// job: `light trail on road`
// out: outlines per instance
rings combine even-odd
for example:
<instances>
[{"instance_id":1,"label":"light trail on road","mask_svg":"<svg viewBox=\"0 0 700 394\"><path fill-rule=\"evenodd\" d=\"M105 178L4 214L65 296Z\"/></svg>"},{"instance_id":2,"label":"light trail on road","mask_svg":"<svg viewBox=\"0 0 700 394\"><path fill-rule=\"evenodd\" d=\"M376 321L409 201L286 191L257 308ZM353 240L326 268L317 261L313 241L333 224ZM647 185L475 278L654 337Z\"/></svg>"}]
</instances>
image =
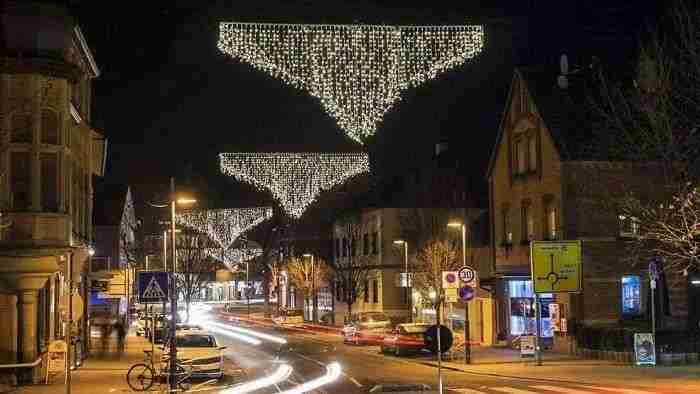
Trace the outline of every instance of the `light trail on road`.
<instances>
[{"instance_id":1,"label":"light trail on road","mask_svg":"<svg viewBox=\"0 0 700 394\"><path fill-rule=\"evenodd\" d=\"M310 380L300 385L288 390L283 391L279 394L300 394L315 390L334 381L338 379L342 372L341 365L335 361L327 366L326 374L318 378Z\"/></svg>"},{"instance_id":2,"label":"light trail on road","mask_svg":"<svg viewBox=\"0 0 700 394\"><path fill-rule=\"evenodd\" d=\"M209 329L212 332L228 336L235 339L239 340L252 345L259 346L263 342L256 338L238 333L230 330L226 330L214 327Z\"/></svg>"},{"instance_id":3,"label":"light trail on road","mask_svg":"<svg viewBox=\"0 0 700 394\"><path fill-rule=\"evenodd\" d=\"M287 364L282 364L275 372L268 376L227 389L221 392L223 394L245 394L280 383L288 379L291 375L293 370L291 366Z\"/></svg>"},{"instance_id":4,"label":"light trail on road","mask_svg":"<svg viewBox=\"0 0 700 394\"><path fill-rule=\"evenodd\" d=\"M208 324L213 325L222 329L232 331L262 339L266 340L280 344L286 344L287 340L283 338L263 333L256 331L235 326L227 325L210 321Z\"/></svg>"}]
</instances>

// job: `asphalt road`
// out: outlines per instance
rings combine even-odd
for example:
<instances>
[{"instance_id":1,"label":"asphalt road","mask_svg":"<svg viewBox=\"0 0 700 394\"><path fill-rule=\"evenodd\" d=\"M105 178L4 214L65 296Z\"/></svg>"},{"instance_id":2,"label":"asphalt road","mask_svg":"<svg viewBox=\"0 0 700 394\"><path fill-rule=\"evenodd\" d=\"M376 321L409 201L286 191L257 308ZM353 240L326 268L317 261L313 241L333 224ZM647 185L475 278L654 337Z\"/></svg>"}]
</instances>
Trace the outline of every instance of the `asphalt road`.
<instances>
[{"instance_id":1,"label":"asphalt road","mask_svg":"<svg viewBox=\"0 0 700 394\"><path fill-rule=\"evenodd\" d=\"M278 386L256 391L256 393L275 393L289 389L324 375L329 364L337 360L342 367L342 375L336 380L314 391L318 393L334 394L339 393L366 393L378 385L395 389L404 386L426 385L435 390L437 386L437 368L422 364L422 359L390 356L379 354L378 347L345 345L339 337L312 332L282 331L239 322L235 323L218 319L219 326L212 327L220 344L228 347L225 354L232 364L241 368L237 376L226 380L227 384L254 380L269 376L285 361L294 369L292 375ZM470 374L461 371L443 370L443 386L446 393L466 393L473 394L496 393L527 394L580 394L601 393L648 394L654 391L629 388L596 386L521 379L513 379L494 376ZM254 345L243 341L226 331L225 326L252 330L256 332L285 338L288 342L286 346L262 339L260 344ZM407 392L401 390L392 392Z\"/></svg>"}]
</instances>

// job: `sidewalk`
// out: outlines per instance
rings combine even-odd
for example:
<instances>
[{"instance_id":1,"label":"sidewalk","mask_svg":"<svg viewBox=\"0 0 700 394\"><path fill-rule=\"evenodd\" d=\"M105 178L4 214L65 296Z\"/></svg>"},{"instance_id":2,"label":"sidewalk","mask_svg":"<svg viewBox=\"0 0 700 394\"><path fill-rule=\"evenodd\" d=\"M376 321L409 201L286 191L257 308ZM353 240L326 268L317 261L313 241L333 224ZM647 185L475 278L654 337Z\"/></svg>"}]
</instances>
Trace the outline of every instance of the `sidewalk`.
<instances>
[{"instance_id":1,"label":"sidewalk","mask_svg":"<svg viewBox=\"0 0 700 394\"><path fill-rule=\"evenodd\" d=\"M151 344L146 339L130 334L126 339L125 351L120 357L115 353L116 345L114 340L110 341L107 352L101 355L98 349L85 361L81 367L71 372L71 394L100 394L130 392L126 380L126 374L131 365L145 360L143 350L151 348ZM46 394L61 393L65 391L64 384L65 377L63 374L52 378L51 384L32 385L19 387L17 392L23 394ZM94 347L99 349L99 339Z\"/></svg>"},{"instance_id":2,"label":"sidewalk","mask_svg":"<svg viewBox=\"0 0 700 394\"><path fill-rule=\"evenodd\" d=\"M462 360L443 362L443 367L465 372L492 376L572 382L593 385L616 385L633 386L653 392L700 392L700 365L641 367L602 360L588 360L560 354L544 354L542 366L537 366L533 359L520 360L516 352L505 349L482 347L475 347L472 351L472 364L466 366ZM414 361L437 366L437 361L414 359Z\"/></svg>"}]
</instances>

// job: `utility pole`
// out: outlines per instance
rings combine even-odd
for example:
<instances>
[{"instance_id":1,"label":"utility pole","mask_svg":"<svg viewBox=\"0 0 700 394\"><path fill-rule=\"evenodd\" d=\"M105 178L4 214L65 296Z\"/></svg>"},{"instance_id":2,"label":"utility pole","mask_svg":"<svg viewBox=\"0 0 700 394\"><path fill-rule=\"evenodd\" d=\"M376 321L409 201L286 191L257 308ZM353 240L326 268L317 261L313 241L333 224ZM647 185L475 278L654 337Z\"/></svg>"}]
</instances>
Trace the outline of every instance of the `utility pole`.
<instances>
[{"instance_id":1,"label":"utility pole","mask_svg":"<svg viewBox=\"0 0 700 394\"><path fill-rule=\"evenodd\" d=\"M72 326L73 310L72 306L73 286L73 252L69 253L68 264L67 286L68 290L68 318L65 324L65 336L68 347L68 350L66 354L65 367L65 394L71 394L71 369L70 369L73 357L71 353L72 345Z\"/></svg>"},{"instance_id":2,"label":"utility pole","mask_svg":"<svg viewBox=\"0 0 700 394\"><path fill-rule=\"evenodd\" d=\"M177 388L176 370L177 366L177 357L176 340L175 336L176 332L177 302L175 279L176 253L176 226L175 222L176 212L176 206L175 183L174 177L171 177L170 183L171 193L171 236L172 250L170 284L170 301L171 307L170 332L170 348L169 371L169 389L174 392Z\"/></svg>"}]
</instances>

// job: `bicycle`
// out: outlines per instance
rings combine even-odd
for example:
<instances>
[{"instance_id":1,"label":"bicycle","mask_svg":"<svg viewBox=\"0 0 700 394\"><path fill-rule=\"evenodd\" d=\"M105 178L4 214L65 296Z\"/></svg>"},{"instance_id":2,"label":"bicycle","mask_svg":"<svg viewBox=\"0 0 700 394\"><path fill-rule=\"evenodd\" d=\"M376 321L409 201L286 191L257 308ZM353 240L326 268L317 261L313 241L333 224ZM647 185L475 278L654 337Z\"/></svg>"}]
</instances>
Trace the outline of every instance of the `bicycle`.
<instances>
[{"instance_id":1,"label":"bicycle","mask_svg":"<svg viewBox=\"0 0 700 394\"><path fill-rule=\"evenodd\" d=\"M145 362L132 365L126 375L127 383L132 390L137 391L145 391L151 388L155 380L161 382L166 381L169 376L169 357L162 357L159 367L154 364L154 357L151 350L144 350L145 355ZM176 378L176 387L182 391L186 391L190 389L191 385L189 380L192 374L192 367L186 363L182 363L178 361L176 365L175 380Z\"/></svg>"}]
</instances>

